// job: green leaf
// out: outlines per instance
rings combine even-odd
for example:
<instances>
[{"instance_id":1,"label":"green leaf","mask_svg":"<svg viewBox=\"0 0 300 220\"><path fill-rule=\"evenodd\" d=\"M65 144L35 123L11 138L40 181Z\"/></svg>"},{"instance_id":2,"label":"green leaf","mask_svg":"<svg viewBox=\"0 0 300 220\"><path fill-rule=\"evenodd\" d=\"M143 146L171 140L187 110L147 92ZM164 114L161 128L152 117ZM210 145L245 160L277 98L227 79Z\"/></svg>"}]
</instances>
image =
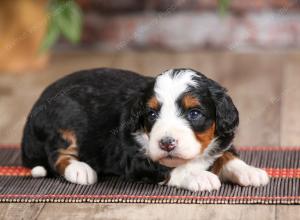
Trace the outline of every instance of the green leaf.
<instances>
[{"instance_id":1,"label":"green leaf","mask_svg":"<svg viewBox=\"0 0 300 220\"><path fill-rule=\"evenodd\" d=\"M230 4L230 0L220 0L218 1L219 3L219 7L218 9L220 14L223 16L227 14Z\"/></svg>"},{"instance_id":2,"label":"green leaf","mask_svg":"<svg viewBox=\"0 0 300 220\"><path fill-rule=\"evenodd\" d=\"M55 44L61 34L73 43L78 43L81 37L82 25L82 13L79 6L72 0L50 0L48 6L49 20L47 30L43 40L40 47L39 52L44 52L46 51Z\"/></svg>"},{"instance_id":3,"label":"green leaf","mask_svg":"<svg viewBox=\"0 0 300 220\"><path fill-rule=\"evenodd\" d=\"M46 33L43 39L39 49L39 53L43 53L47 51L48 49L54 45L57 40L59 36L60 31L59 30L58 26L57 26L52 18L50 18L50 21L49 21Z\"/></svg>"},{"instance_id":4,"label":"green leaf","mask_svg":"<svg viewBox=\"0 0 300 220\"><path fill-rule=\"evenodd\" d=\"M65 38L66 37L70 42L75 43L79 42L81 36L82 22L82 15L81 11L79 7L76 3L72 1L69 1L63 4L62 3L61 9L54 18L55 18L55 22L57 23L59 29Z\"/></svg>"}]
</instances>

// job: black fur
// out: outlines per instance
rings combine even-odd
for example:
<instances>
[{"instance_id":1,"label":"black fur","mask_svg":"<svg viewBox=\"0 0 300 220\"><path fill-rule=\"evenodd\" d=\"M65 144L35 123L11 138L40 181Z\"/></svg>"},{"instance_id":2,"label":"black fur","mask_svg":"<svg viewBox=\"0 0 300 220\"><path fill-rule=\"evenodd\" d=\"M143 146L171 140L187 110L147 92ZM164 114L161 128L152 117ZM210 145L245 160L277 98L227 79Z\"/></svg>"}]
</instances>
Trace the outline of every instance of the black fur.
<instances>
[{"instance_id":1,"label":"black fur","mask_svg":"<svg viewBox=\"0 0 300 220\"><path fill-rule=\"evenodd\" d=\"M133 132L142 129L151 129L151 125L146 119L148 111L146 102L153 94L154 78L145 77L129 71L102 68L77 72L58 80L47 88L33 107L25 125L22 143L22 156L24 166L32 168L38 165L44 166L50 174L57 175L54 165L57 158L57 150L68 147L68 143L62 139L59 130L66 129L74 131L76 135L80 160L86 162L100 175L107 174L119 176L136 181L159 182L168 179L171 169L152 161L141 151L141 147L132 136ZM234 130L238 123L238 113L226 91L220 85L198 73L202 77L198 80L198 86L197 90L191 89L204 105L203 113L207 115L208 120L207 127L216 120L217 133L219 137L220 151L227 149L234 136ZM179 69L174 71L174 74L179 73Z\"/></svg>"},{"instance_id":2,"label":"black fur","mask_svg":"<svg viewBox=\"0 0 300 220\"><path fill-rule=\"evenodd\" d=\"M57 150L69 146L61 139L58 129L68 129L74 131L77 138L79 150L79 158L88 164L99 173L104 174L112 174L135 180L160 182L167 178L170 169L156 163L150 162L140 150L140 146L132 139L131 132L141 127L141 119L143 115L143 100L149 85L153 85L153 79L141 76L129 71L106 69L97 69L85 71L77 72L62 79L49 86L43 93L40 98L34 106L29 116L24 130L24 134L22 142L22 155L24 165L31 168L35 166L40 165L47 167L52 174L56 174L54 165L57 158Z\"/></svg>"}]
</instances>

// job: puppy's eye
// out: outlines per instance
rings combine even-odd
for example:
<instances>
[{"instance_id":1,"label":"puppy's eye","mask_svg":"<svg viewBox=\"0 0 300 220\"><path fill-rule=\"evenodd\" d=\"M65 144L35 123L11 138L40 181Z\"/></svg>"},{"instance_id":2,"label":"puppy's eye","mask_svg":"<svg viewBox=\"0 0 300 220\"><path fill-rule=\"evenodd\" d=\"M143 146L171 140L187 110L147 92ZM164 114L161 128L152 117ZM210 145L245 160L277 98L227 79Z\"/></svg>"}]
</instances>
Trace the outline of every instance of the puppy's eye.
<instances>
[{"instance_id":1,"label":"puppy's eye","mask_svg":"<svg viewBox=\"0 0 300 220\"><path fill-rule=\"evenodd\" d=\"M195 109L193 109L189 111L188 114L188 119L192 121L200 119L203 115L202 114L199 110Z\"/></svg>"},{"instance_id":2,"label":"puppy's eye","mask_svg":"<svg viewBox=\"0 0 300 220\"><path fill-rule=\"evenodd\" d=\"M148 120L151 121L155 121L158 117L158 112L157 112L153 110L149 110L148 113Z\"/></svg>"}]
</instances>

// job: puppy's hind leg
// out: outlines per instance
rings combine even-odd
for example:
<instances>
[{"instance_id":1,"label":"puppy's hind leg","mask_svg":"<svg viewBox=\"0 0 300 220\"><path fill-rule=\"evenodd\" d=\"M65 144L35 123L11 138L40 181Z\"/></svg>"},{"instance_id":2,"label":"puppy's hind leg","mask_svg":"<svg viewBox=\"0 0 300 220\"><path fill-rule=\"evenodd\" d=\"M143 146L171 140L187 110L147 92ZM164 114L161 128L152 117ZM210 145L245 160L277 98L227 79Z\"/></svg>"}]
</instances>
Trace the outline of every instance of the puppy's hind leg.
<instances>
[{"instance_id":1,"label":"puppy's hind leg","mask_svg":"<svg viewBox=\"0 0 300 220\"><path fill-rule=\"evenodd\" d=\"M64 177L67 181L78 184L87 185L93 184L97 182L97 174L94 169L93 169L86 163L79 160L77 141L76 136L74 131L68 130L60 130L59 132L63 140L67 143L67 147L60 147L56 149L52 147L55 145L49 144L48 149L48 155L50 156L49 161L55 171L60 175Z\"/></svg>"}]
</instances>

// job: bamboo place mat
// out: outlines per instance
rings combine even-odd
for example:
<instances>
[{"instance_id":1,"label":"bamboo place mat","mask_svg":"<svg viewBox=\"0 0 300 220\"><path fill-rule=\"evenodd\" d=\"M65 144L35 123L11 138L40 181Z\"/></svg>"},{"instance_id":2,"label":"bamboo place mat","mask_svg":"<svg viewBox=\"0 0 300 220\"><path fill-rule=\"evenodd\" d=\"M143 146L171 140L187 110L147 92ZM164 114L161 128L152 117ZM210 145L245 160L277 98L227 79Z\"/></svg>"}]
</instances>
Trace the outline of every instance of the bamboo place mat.
<instances>
[{"instance_id":1,"label":"bamboo place mat","mask_svg":"<svg viewBox=\"0 0 300 220\"><path fill-rule=\"evenodd\" d=\"M34 179L30 177L30 170L26 169L21 166L20 152L18 146L0 145L0 202L61 202L120 203L174 203L189 204L189 203L210 204L300 204L300 147L242 147L238 148L239 153L241 158L250 164L265 169L272 178L269 185L262 187L243 187L227 183L223 185L218 191L206 192L193 192L172 187L150 184L129 182L113 177L106 177L100 178L99 183L91 186L85 186L68 183L63 178L42 178Z\"/></svg>"}]
</instances>

